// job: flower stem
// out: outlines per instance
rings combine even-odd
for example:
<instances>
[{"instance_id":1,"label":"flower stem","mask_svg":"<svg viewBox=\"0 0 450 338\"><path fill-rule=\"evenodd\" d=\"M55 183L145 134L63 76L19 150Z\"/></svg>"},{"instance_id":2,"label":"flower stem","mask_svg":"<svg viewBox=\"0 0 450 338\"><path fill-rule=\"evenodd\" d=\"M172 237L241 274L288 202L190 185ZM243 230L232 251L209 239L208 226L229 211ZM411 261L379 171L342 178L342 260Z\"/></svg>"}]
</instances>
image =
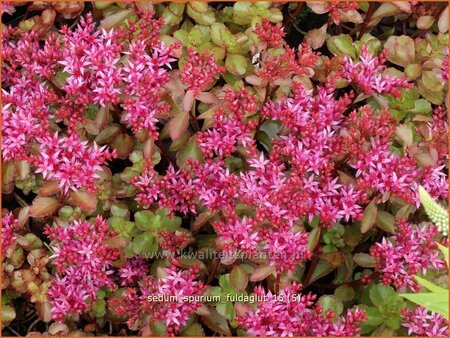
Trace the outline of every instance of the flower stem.
<instances>
[{"instance_id":1,"label":"flower stem","mask_svg":"<svg viewBox=\"0 0 450 338\"><path fill-rule=\"evenodd\" d=\"M371 19L375 8L375 3L371 2L369 3L369 7L367 11L366 16L364 20L363 25L359 33L358 39L362 39L361 38L364 34Z\"/></svg>"},{"instance_id":2,"label":"flower stem","mask_svg":"<svg viewBox=\"0 0 450 338\"><path fill-rule=\"evenodd\" d=\"M206 285L210 285L210 284L214 278L215 275L217 271L220 264L220 258L218 254L215 258L211 271L206 281Z\"/></svg>"},{"instance_id":3,"label":"flower stem","mask_svg":"<svg viewBox=\"0 0 450 338\"><path fill-rule=\"evenodd\" d=\"M290 26L295 20L298 15L301 11L305 3L306 2L298 2L296 7L292 14L289 14L283 23L283 26L286 27Z\"/></svg>"}]
</instances>

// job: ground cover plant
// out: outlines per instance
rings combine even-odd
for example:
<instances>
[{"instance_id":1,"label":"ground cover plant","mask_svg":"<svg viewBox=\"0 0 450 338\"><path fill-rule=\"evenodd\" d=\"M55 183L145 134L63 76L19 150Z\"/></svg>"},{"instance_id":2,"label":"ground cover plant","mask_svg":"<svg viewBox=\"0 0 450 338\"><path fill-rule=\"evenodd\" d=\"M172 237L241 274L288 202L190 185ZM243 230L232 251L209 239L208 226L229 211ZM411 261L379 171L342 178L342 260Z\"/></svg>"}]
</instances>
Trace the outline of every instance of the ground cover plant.
<instances>
[{"instance_id":1,"label":"ground cover plant","mask_svg":"<svg viewBox=\"0 0 450 338\"><path fill-rule=\"evenodd\" d=\"M177 3L123 2L34 2L2 2L2 334L6 336L42 335L247 336L448 336L448 122L447 111L448 69L448 8L445 2L278 2L199 2Z\"/></svg>"}]
</instances>

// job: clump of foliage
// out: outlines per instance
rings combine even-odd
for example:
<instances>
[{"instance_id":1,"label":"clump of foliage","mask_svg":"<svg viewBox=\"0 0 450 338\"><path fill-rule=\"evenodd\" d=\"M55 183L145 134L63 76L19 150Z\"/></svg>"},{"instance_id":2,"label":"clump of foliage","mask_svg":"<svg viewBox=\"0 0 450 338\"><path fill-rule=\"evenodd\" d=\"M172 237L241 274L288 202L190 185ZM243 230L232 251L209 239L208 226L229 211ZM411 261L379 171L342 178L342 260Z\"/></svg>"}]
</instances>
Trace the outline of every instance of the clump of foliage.
<instances>
[{"instance_id":1,"label":"clump of foliage","mask_svg":"<svg viewBox=\"0 0 450 338\"><path fill-rule=\"evenodd\" d=\"M448 335L448 312L441 300L448 296L447 283L448 217L443 203L448 197L448 129L447 106L448 74L448 6L441 2L303 2L169 3L97 2L2 2L2 90L2 326L4 335L204 335L263 336Z\"/></svg>"}]
</instances>

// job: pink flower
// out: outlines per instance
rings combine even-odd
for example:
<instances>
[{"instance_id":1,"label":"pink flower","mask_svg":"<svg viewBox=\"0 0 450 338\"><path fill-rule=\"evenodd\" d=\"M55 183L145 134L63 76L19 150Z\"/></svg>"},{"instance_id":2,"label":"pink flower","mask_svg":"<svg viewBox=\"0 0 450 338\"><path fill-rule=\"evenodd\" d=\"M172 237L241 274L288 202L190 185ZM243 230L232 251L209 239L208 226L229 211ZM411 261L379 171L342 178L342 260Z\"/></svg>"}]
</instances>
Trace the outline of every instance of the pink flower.
<instances>
[{"instance_id":1,"label":"pink flower","mask_svg":"<svg viewBox=\"0 0 450 338\"><path fill-rule=\"evenodd\" d=\"M329 15L335 24L339 24L342 17L342 14L348 11L353 11L358 10L359 6L357 2L347 2L333 1L329 1L331 2L327 2L327 4L326 8L330 13Z\"/></svg>"},{"instance_id":2,"label":"pink flower","mask_svg":"<svg viewBox=\"0 0 450 338\"><path fill-rule=\"evenodd\" d=\"M186 85L188 90L192 91L195 97L196 96L214 82L218 75L225 71L225 68L216 64L214 56L206 52L200 54L191 48L187 48L188 57L184 62L181 69L181 81Z\"/></svg>"},{"instance_id":3,"label":"pink flower","mask_svg":"<svg viewBox=\"0 0 450 338\"><path fill-rule=\"evenodd\" d=\"M250 148L254 147L254 141L250 134L257 121L253 120L246 124L234 117L229 117L219 110L214 117L214 123L212 128L198 134L198 143L203 154L208 157L213 157L215 153L220 158L224 158L229 157L232 153L236 151L236 146L240 144L245 148Z\"/></svg>"},{"instance_id":4,"label":"pink flower","mask_svg":"<svg viewBox=\"0 0 450 338\"><path fill-rule=\"evenodd\" d=\"M163 230L158 233L160 243L159 244L162 249L170 252L175 253L179 252L193 242L192 238L187 232L183 231L174 231Z\"/></svg>"},{"instance_id":5,"label":"pink flower","mask_svg":"<svg viewBox=\"0 0 450 338\"><path fill-rule=\"evenodd\" d=\"M261 61L261 67L257 69L257 75L261 78L269 83L272 83L279 79L289 78L294 75L301 76L312 76L313 72L312 68L315 67L319 59L319 54L312 51L311 47L305 43L302 43L299 47L296 53L293 49L288 46L284 46L285 50L282 55L263 57Z\"/></svg>"},{"instance_id":6,"label":"pink flower","mask_svg":"<svg viewBox=\"0 0 450 338\"><path fill-rule=\"evenodd\" d=\"M285 43L283 39L285 35L284 29L281 23L275 24L270 23L269 19L263 18L261 23L257 24L255 27L254 32L258 35L259 39L267 43L268 48L274 48L281 47Z\"/></svg>"},{"instance_id":7,"label":"pink flower","mask_svg":"<svg viewBox=\"0 0 450 338\"><path fill-rule=\"evenodd\" d=\"M91 102L97 103L103 106L107 103L117 104L119 100L118 94L121 90L117 87L121 82L121 72L118 64L122 47L117 38L117 34L111 29L108 33L104 30L96 32L92 17L92 13L88 13L86 19L82 18L75 31L71 31L65 26L61 31L63 35L63 42L64 46L62 60L58 62L64 66L63 71L69 74L69 75L63 88L66 92L76 102L87 105Z\"/></svg>"},{"instance_id":8,"label":"pink flower","mask_svg":"<svg viewBox=\"0 0 450 338\"><path fill-rule=\"evenodd\" d=\"M391 194L396 195L411 204L417 204L416 192L418 188L417 183L420 173L415 160L407 157L399 157L390 152L388 144L383 144L377 140L372 140L369 150L367 148L365 153L360 153L356 162L350 165L357 170L356 175L358 187L361 189L374 189L383 195L382 200L387 200Z\"/></svg>"},{"instance_id":9,"label":"pink flower","mask_svg":"<svg viewBox=\"0 0 450 338\"><path fill-rule=\"evenodd\" d=\"M78 136L74 134L69 137L59 137L58 133L54 133L52 137L45 137L38 140L40 144L40 156L36 157L34 164L37 168L35 173L42 173L44 179L55 179L59 180L59 186L65 194L70 190L76 190L83 188L90 192L94 192L97 188L95 183L98 177L98 172L105 161L111 159L115 156L115 151L111 152L107 150L107 145L99 148L95 142L92 148L88 146L88 141L80 141Z\"/></svg>"},{"instance_id":10,"label":"pink flower","mask_svg":"<svg viewBox=\"0 0 450 338\"><path fill-rule=\"evenodd\" d=\"M1 13L2 15L5 13L11 15L15 12L15 8L13 4L15 3L11 2L2 1L0 4L1 9Z\"/></svg>"},{"instance_id":11,"label":"pink flower","mask_svg":"<svg viewBox=\"0 0 450 338\"><path fill-rule=\"evenodd\" d=\"M184 214L191 212L196 214L195 202L194 204L195 189L193 181L189 171L185 169L176 170L171 163L164 176L157 177L151 168L147 165L142 176L132 178L132 183L138 190L137 199L139 204L148 207L153 203L157 201L160 207L166 208L172 213L178 211Z\"/></svg>"},{"instance_id":12,"label":"pink flower","mask_svg":"<svg viewBox=\"0 0 450 338\"><path fill-rule=\"evenodd\" d=\"M392 284L401 289L409 288L417 292L420 288L413 276L420 272L425 274L428 269L446 269L445 259L439 258L440 252L434 239L438 232L435 226L424 225L418 226L411 224L401 219L397 221L398 233L388 238L383 238L381 243L376 243L371 249L371 254L376 260L376 267L382 274L382 281L387 285Z\"/></svg>"},{"instance_id":13,"label":"pink flower","mask_svg":"<svg viewBox=\"0 0 450 338\"><path fill-rule=\"evenodd\" d=\"M247 114L255 113L257 109L255 96L247 89L244 87L236 91L229 87L225 89L224 101L227 107L235 116L243 119Z\"/></svg>"},{"instance_id":14,"label":"pink flower","mask_svg":"<svg viewBox=\"0 0 450 338\"><path fill-rule=\"evenodd\" d=\"M138 280L144 276L146 276L149 270L148 264L144 259L137 257L132 258L127 260L124 266L121 267L118 272L121 279L121 286L130 285L134 284Z\"/></svg>"},{"instance_id":15,"label":"pink flower","mask_svg":"<svg viewBox=\"0 0 450 338\"><path fill-rule=\"evenodd\" d=\"M52 118L52 114L49 107L55 100L50 90L46 89L43 83L35 82L28 80L25 77L21 77L14 86L11 86L9 92L3 90L2 98L4 104L2 112L2 124L1 128L3 137L2 146L2 156L4 160L25 160L30 161L32 157L31 153L31 149L38 139L49 135L48 131L50 118Z\"/></svg>"},{"instance_id":16,"label":"pink flower","mask_svg":"<svg viewBox=\"0 0 450 338\"><path fill-rule=\"evenodd\" d=\"M53 258L52 264L57 267L57 277L53 279L48 293L52 306L52 317L58 321L63 321L67 315L78 314L88 309L90 305L87 300L96 301L96 292L104 286L112 289L116 287L110 276L113 272L111 268L111 263L119 257L119 251L108 246L105 242L116 234L109 230L109 224L98 215L93 224L87 221L76 221L67 227L56 226L46 228L46 234L54 243L52 247L54 254L49 258Z\"/></svg>"},{"instance_id":17,"label":"pink flower","mask_svg":"<svg viewBox=\"0 0 450 338\"><path fill-rule=\"evenodd\" d=\"M133 129L134 133L138 133L143 130L150 136L156 139L158 136L155 125L158 121L158 117L168 113L171 107L162 99L164 92L162 87L169 81L169 77L167 68L170 68L170 63L176 60L172 56L174 46L167 47L161 42L158 46L154 46L152 54L149 55L146 50L149 41L141 40L130 44L129 49L125 54L129 54L130 57L122 68L123 80L125 83L125 94L127 96L122 105L126 112L121 119Z\"/></svg>"},{"instance_id":18,"label":"pink flower","mask_svg":"<svg viewBox=\"0 0 450 338\"><path fill-rule=\"evenodd\" d=\"M312 253L307 249L308 237L308 233L301 231L295 233L292 231L282 231L279 230L275 231L268 231L264 233L264 238L266 239L266 243L263 248L267 254L269 259L270 265L276 266L277 272L290 271L294 271L297 265L302 262L308 260L312 257Z\"/></svg>"},{"instance_id":19,"label":"pink flower","mask_svg":"<svg viewBox=\"0 0 450 338\"><path fill-rule=\"evenodd\" d=\"M256 228L257 224L255 220L249 217L245 216L241 219L235 218L229 218L226 222L218 221L213 224L215 230L219 237L218 242L223 251L229 253L237 253L244 252L250 254L255 254L256 246L260 240L260 236Z\"/></svg>"},{"instance_id":20,"label":"pink flower","mask_svg":"<svg viewBox=\"0 0 450 338\"><path fill-rule=\"evenodd\" d=\"M301 287L295 283L283 289L278 295L273 295L270 291L266 291L260 286L255 287L254 292L259 299L256 309L250 309L243 315L237 317L238 324L246 330L248 335L257 336L358 336L360 332L359 324L365 320L367 315L360 309L347 310L347 315L337 316L331 311L325 314L319 304L314 304L316 296L310 293L306 295L299 294Z\"/></svg>"},{"instance_id":21,"label":"pink flower","mask_svg":"<svg viewBox=\"0 0 450 338\"><path fill-rule=\"evenodd\" d=\"M48 81L54 74L58 67L58 62L62 57L62 52L60 42L57 35L52 33L47 36L44 42L40 40L39 33L33 30L27 32L21 35L20 39L15 39L15 28L9 27L2 32L3 36L2 45L2 82L6 85L14 85L23 78L36 83L40 82L37 77L42 77Z\"/></svg>"},{"instance_id":22,"label":"pink flower","mask_svg":"<svg viewBox=\"0 0 450 338\"><path fill-rule=\"evenodd\" d=\"M425 185L435 198L445 198L449 195L446 183L446 176L442 164L447 155L445 149L447 140L443 133L447 134L448 127L439 108L435 109L435 116L429 126L429 131L432 136L431 140L424 134L424 138L429 140L421 144L438 150L439 160L435 165L426 167L418 166L417 160L414 155L415 150L411 151L407 150L403 156L396 155L390 150L397 124L396 120L390 116L390 112L386 110L375 111L367 105L357 111L353 111L346 122L343 132L343 147L347 153L348 163L352 168L357 169L356 176L357 182L356 187L361 191L365 191L371 194L375 189L381 196L379 200L383 202L394 196L398 197L411 204L419 205L418 190L418 184Z\"/></svg>"},{"instance_id":23,"label":"pink flower","mask_svg":"<svg viewBox=\"0 0 450 338\"><path fill-rule=\"evenodd\" d=\"M223 160L216 161L212 159L207 159L204 163L192 162L192 170L195 176L194 183L196 187L196 193L198 196L200 203L205 206L212 212L224 211L226 213L233 213L237 200L239 187L238 186L239 178L228 170L224 164Z\"/></svg>"},{"instance_id":24,"label":"pink flower","mask_svg":"<svg viewBox=\"0 0 450 338\"><path fill-rule=\"evenodd\" d=\"M445 106L439 106L434 109L432 117L432 121L427 123L427 129L423 130L418 130L426 141L425 141L429 148L434 151L435 149L438 153L438 160L445 162L448 160L448 125L447 112Z\"/></svg>"},{"instance_id":25,"label":"pink flower","mask_svg":"<svg viewBox=\"0 0 450 338\"><path fill-rule=\"evenodd\" d=\"M419 306L411 308L402 309L403 321L402 325L408 329L408 335L415 334L413 335L421 336L448 337L448 321L443 315L439 314L429 311L423 307Z\"/></svg>"},{"instance_id":26,"label":"pink flower","mask_svg":"<svg viewBox=\"0 0 450 338\"><path fill-rule=\"evenodd\" d=\"M1 239L2 247L2 257L5 257L6 252L8 249L10 247L15 243L16 237L14 233L18 226L18 220L14 218L13 213L9 212L2 217Z\"/></svg>"},{"instance_id":27,"label":"pink flower","mask_svg":"<svg viewBox=\"0 0 450 338\"><path fill-rule=\"evenodd\" d=\"M378 57L373 56L369 51L367 46L363 45L359 59L360 60L355 62L348 56L344 56L344 62L342 76L346 79L358 85L365 94L371 95L372 93L385 94L391 94L394 96L398 96L401 94L400 89L412 88L414 86L407 79L395 77L382 73L386 68L384 64L386 61L386 55L387 51L383 51Z\"/></svg>"},{"instance_id":28,"label":"pink flower","mask_svg":"<svg viewBox=\"0 0 450 338\"><path fill-rule=\"evenodd\" d=\"M198 143L202 151L203 155L210 158L217 154L219 158L224 158L228 157L237 150L236 148L241 145L249 154L253 154L256 150L252 132L255 127L258 123L258 120L246 118L256 112L255 96L251 95L244 87L239 90L235 91L230 88L225 89L225 93L223 101L224 107L217 108L214 114L212 127L198 135Z\"/></svg>"},{"instance_id":29,"label":"pink flower","mask_svg":"<svg viewBox=\"0 0 450 338\"><path fill-rule=\"evenodd\" d=\"M202 282L196 280L199 270L196 266L187 270L181 270L176 262L169 267L163 269L163 276L157 279L152 276L148 276L142 279L140 285L140 290L130 288L125 291L120 298L111 298L108 302L113 311L118 315L124 315L128 317L128 324L130 328L140 327L147 324L148 322L153 323L161 321L166 325L168 335L172 336L178 333L181 327L185 326L188 319L194 314L197 309L203 305L198 299L204 294L206 287Z\"/></svg>"}]
</instances>

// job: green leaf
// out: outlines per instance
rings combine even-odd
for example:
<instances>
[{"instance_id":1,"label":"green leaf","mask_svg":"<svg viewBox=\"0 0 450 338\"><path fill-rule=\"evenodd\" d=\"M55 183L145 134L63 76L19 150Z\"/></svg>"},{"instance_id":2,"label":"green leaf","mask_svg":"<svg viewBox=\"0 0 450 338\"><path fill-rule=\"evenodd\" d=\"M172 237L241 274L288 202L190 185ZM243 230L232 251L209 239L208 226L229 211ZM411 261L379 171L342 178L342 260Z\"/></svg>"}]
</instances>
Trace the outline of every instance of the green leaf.
<instances>
[{"instance_id":1,"label":"green leaf","mask_svg":"<svg viewBox=\"0 0 450 338\"><path fill-rule=\"evenodd\" d=\"M150 325L151 331L157 335L160 336L166 336L167 328L165 324L160 321L156 322L152 322Z\"/></svg>"},{"instance_id":2,"label":"green leaf","mask_svg":"<svg viewBox=\"0 0 450 338\"><path fill-rule=\"evenodd\" d=\"M251 10L252 4L249 2L243 1L239 1L234 4L233 8L233 12L234 22L237 24L242 25L249 24L251 21L252 15Z\"/></svg>"},{"instance_id":3,"label":"green leaf","mask_svg":"<svg viewBox=\"0 0 450 338\"><path fill-rule=\"evenodd\" d=\"M235 75L239 75L240 76L245 74L247 67L247 60L244 56L240 55L230 54L226 57L225 66L226 70Z\"/></svg>"},{"instance_id":4,"label":"green leaf","mask_svg":"<svg viewBox=\"0 0 450 338\"><path fill-rule=\"evenodd\" d=\"M5 325L9 325L9 323L13 321L16 317L16 312L14 307L10 305L3 305L1 311L2 324Z\"/></svg>"},{"instance_id":5,"label":"green leaf","mask_svg":"<svg viewBox=\"0 0 450 338\"><path fill-rule=\"evenodd\" d=\"M234 266L230 274L230 282L234 289L241 291L245 290L247 286L249 279L248 274L239 266Z\"/></svg>"},{"instance_id":6,"label":"green leaf","mask_svg":"<svg viewBox=\"0 0 450 338\"><path fill-rule=\"evenodd\" d=\"M370 255L366 253L355 253L353 257L354 262L359 266L369 268L375 267L375 258Z\"/></svg>"},{"instance_id":7,"label":"green leaf","mask_svg":"<svg viewBox=\"0 0 450 338\"><path fill-rule=\"evenodd\" d=\"M356 57L356 51L354 45L353 47L353 42L352 38L348 35L344 34L339 34L341 35L334 36L328 39L327 42L327 46L330 51L334 54L338 56L344 55L348 55L352 57L354 60Z\"/></svg>"},{"instance_id":8,"label":"green leaf","mask_svg":"<svg viewBox=\"0 0 450 338\"><path fill-rule=\"evenodd\" d=\"M377 307L384 305L388 298L391 297L396 296L396 292L395 291L392 287L383 285L384 284L376 284L371 288L369 293L369 297L373 305Z\"/></svg>"},{"instance_id":9,"label":"green leaf","mask_svg":"<svg viewBox=\"0 0 450 338\"><path fill-rule=\"evenodd\" d=\"M150 211L144 210L146 211L142 211L135 213L134 218L135 216L135 221L136 225L139 229L143 231L147 231L153 228L158 228L160 227L160 223L158 223L155 219L155 215Z\"/></svg>"},{"instance_id":10,"label":"green leaf","mask_svg":"<svg viewBox=\"0 0 450 338\"><path fill-rule=\"evenodd\" d=\"M104 317L106 313L106 301L103 299L98 299L96 303L92 306L92 309L95 315L95 317Z\"/></svg>"},{"instance_id":11,"label":"green leaf","mask_svg":"<svg viewBox=\"0 0 450 338\"><path fill-rule=\"evenodd\" d=\"M193 323L185 329L180 331L180 336L203 336L205 335L202 326L198 323Z\"/></svg>"},{"instance_id":12,"label":"green leaf","mask_svg":"<svg viewBox=\"0 0 450 338\"><path fill-rule=\"evenodd\" d=\"M206 325L212 330L222 335L229 336L233 335L232 334L230 330L229 326L225 317L219 314L215 309L216 308L209 308L210 312L210 314L208 315L203 317L203 320Z\"/></svg>"},{"instance_id":13,"label":"green leaf","mask_svg":"<svg viewBox=\"0 0 450 338\"><path fill-rule=\"evenodd\" d=\"M122 217L126 217L128 216L129 210L127 206L123 204L115 204L111 205L111 213L113 216Z\"/></svg>"},{"instance_id":14,"label":"green leaf","mask_svg":"<svg viewBox=\"0 0 450 338\"><path fill-rule=\"evenodd\" d=\"M236 315L236 312L234 306L232 302L225 302L218 304L216 307L217 312L229 320L233 320Z\"/></svg>"},{"instance_id":15,"label":"green leaf","mask_svg":"<svg viewBox=\"0 0 450 338\"><path fill-rule=\"evenodd\" d=\"M189 124L189 112L187 111L181 111L176 115L168 122L168 126L169 134L172 140L174 141L178 139L187 129Z\"/></svg>"},{"instance_id":16,"label":"green leaf","mask_svg":"<svg viewBox=\"0 0 450 338\"><path fill-rule=\"evenodd\" d=\"M385 47L389 52L387 57L389 61L393 63L404 67L410 64L413 64L415 60L415 45L414 41L411 37L404 35L400 36L390 36L386 42Z\"/></svg>"},{"instance_id":17,"label":"green leaf","mask_svg":"<svg viewBox=\"0 0 450 338\"><path fill-rule=\"evenodd\" d=\"M401 294L401 296L407 299L412 302L422 306L426 308L431 311L444 315L447 319L449 318L448 311L448 307L449 305L448 300L448 296L443 296L442 294L426 293L416 293L414 294Z\"/></svg>"},{"instance_id":18,"label":"green leaf","mask_svg":"<svg viewBox=\"0 0 450 338\"><path fill-rule=\"evenodd\" d=\"M374 225L376 220L377 212L377 208L376 201L374 198L367 206L364 211L363 214L363 218L361 222L361 233L365 233L370 230Z\"/></svg>"},{"instance_id":19,"label":"green leaf","mask_svg":"<svg viewBox=\"0 0 450 338\"><path fill-rule=\"evenodd\" d=\"M317 228L312 229L308 237L308 242L307 246L308 250L312 252L316 247L319 243L320 239L321 229L320 227L315 227Z\"/></svg>"},{"instance_id":20,"label":"green leaf","mask_svg":"<svg viewBox=\"0 0 450 338\"><path fill-rule=\"evenodd\" d=\"M355 295L355 291L353 287L349 286L346 284L339 286L334 292L334 294L337 298L343 302L350 301L354 298Z\"/></svg>"},{"instance_id":21,"label":"green leaf","mask_svg":"<svg viewBox=\"0 0 450 338\"><path fill-rule=\"evenodd\" d=\"M425 279L418 276L414 276L414 277L419 284L427 289L433 293L437 294L448 295L448 290L445 289L440 287Z\"/></svg>"},{"instance_id":22,"label":"green leaf","mask_svg":"<svg viewBox=\"0 0 450 338\"><path fill-rule=\"evenodd\" d=\"M414 104L414 108L408 110L408 112L418 114L429 114L432 112L432 108L431 103L424 99L417 99Z\"/></svg>"},{"instance_id":23,"label":"green leaf","mask_svg":"<svg viewBox=\"0 0 450 338\"><path fill-rule=\"evenodd\" d=\"M184 167L186 163L187 159L200 160L200 162L203 158L203 157L202 153L197 143L197 141L195 135L190 138L185 147L181 150L177 152L176 156L176 160L179 167Z\"/></svg>"},{"instance_id":24,"label":"green leaf","mask_svg":"<svg viewBox=\"0 0 450 338\"><path fill-rule=\"evenodd\" d=\"M250 277L250 281L255 282L261 281L270 275L275 271L275 267L273 266L264 266L262 267L257 267L254 271Z\"/></svg>"},{"instance_id":25,"label":"green leaf","mask_svg":"<svg viewBox=\"0 0 450 338\"><path fill-rule=\"evenodd\" d=\"M377 213L375 223L377 227L391 234L395 234L396 232L395 220L395 216L387 212L382 210L378 210Z\"/></svg>"},{"instance_id":26,"label":"green leaf","mask_svg":"<svg viewBox=\"0 0 450 338\"><path fill-rule=\"evenodd\" d=\"M381 325L384 321L383 315L381 313L377 308L373 307L365 307L364 310L367 316L367 320L363 323L371 326L377 326Z\"/></svg>"},{"instance_id":27,"label":"green leaf","mask_svg":"<svg viewBox=\"0 0 450 338\"><path fill-rule=\"evenodd\" d=\"M152 233L146 232L148 233L143 233L135 238L132 243L133 252L136 254L142 254L147 253L156 252L158 248L158 245L154 236Z\"/></svg>"},{"instance_id":28,"label":"green leaf","mask_svg":"<svg viewBox=\"0 0 450 338\"><path fill-rule=\"evenodd\" d=\"M337 268L331 264L327 263L324 260L320 259L313 273L309 282L305 287L318 279L323 277L327 275L331 272Z\"/></svg>"},{"instance_id":29,"label":"green leaf","mask_svg":"<svg viewBox=\"0 0 450 338\"><path fill-rule=\"evenodd\" d=\"M443 255L447 263L448 266L449 264L449 248L444 246L439 243L437 243L437 244Z\"/></svg>"},{"instance_id":30,"label":"green leaf","mask_svg":"<svg viewBox=\"0 0 450 338\"><path fill-rule=\"evenodd\" d=\"M326 295L319 298L318 302L321 306L325 314L328 310L332 310L338 317L342 312L344 307L342 303L336 296L330 295Z\"/></svg>"},{"instance_id":31,"label":"green leaf","mask_svg":"<svg viewBox=\"0 0 450 338\"><path fill-rule=\"evenodd\" d=\"M130 238L130 235L134 227L134 223L129 221L122 217L113 216L108 219L109 224L114 230L118 232L120 236L126 239Z\"/></svg>"},{"instance_id":32,"label":"green leaf","mask_svg":"<svg viewBox=\"0 0 450 338\"><path fill-rule=\"evenodd\" d=\"M219 285L221 286L222 290L222 294L224 294L237 295L241 293L234 288L230 280L230 274L224 274L226 275L222 275L219 280Z\"/></svg>"},{"instance_id":33,"label":"green leaf","mask_svg":"<svg viewBox=\"0 0 450 338\"><path fill-rule=\"evenodd\" d=\"M396 330L400 328L401 321L402 319L400 314L393 314L389 316L384 316L384 321L385 325L394 330Z\"/></svg>"}]
</instances>

